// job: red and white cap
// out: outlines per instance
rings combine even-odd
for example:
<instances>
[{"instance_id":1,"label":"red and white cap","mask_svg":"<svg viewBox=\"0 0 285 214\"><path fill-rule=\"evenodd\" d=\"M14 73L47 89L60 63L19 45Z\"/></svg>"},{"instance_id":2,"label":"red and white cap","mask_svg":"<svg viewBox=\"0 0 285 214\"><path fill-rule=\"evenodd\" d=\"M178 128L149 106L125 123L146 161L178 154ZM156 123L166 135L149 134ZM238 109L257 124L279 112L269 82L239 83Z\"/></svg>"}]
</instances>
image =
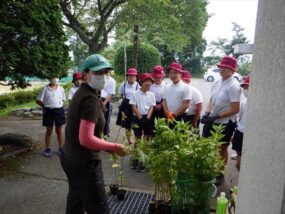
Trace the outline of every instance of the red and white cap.
<instances>
[{"instance_id":1,"label":"red and white cap","mask_svg":"<svg viewBox=\"0 0 285 214\"><path fill-rule=\"evenodd\" d=\"M129 68L126 75L131 76L137 76L138 74L137 69L135 68Z\"/></svg>"},{"instance_id":2,"label":"red and white cap","mask_svg":"<svg viewBox=\"0 0 285 214\"><path fill-rule=\"evenodd\" d=\"M178 71L181 75L182 73L182 65L179 63L175 62L171 62L168 67L168 70L172 69L173 70Z\"/></svg>"},{"instance_id":3,"label":"red and white cap","mask_svg":"<svg viewBox=\"0 0 285 214\"><path fill-rule=\"evenodd\" d=\"M234 71L238 70L237 69L237 62L236 58L228 56L224 56L226 57L223 57L217 66L220 68L229 68Z\"/></svg>"},{"instance_id":4,"label":"red and white cap","mask_svg":"<svg viewBox=\"0 0 285 214\"><path fill-rule=\"evenodd\" d=\"M78 79L82 79L82 73L81 72L77 72L73 74L73 78L72 82L73 82Z\"/></svg>"},{"instance_id":5,"label":"red and white cap","mask_svg":"<svg viewBox=\"0 0 285 214\"><path fill-rule=\"evenodd\" d=\"M156 65L158 66L154 66L152 69L152 77L157 78L164 78L165 74L164 73L164 68L160 65Z\"/></svg>"},{"instance_id":6,"label":"red and white cap","mask_svg":"<svg viewBox=\"0 0 285 214\"><path fill-rule=\"evenodd\" d=\"M182 71L181 79L187 81L189 81L191 78L191 73L189 71L185 70Z\"/></svg>"},{"instance_id":7,"label":"red and white cap","mask_svg":"<svg viewBox=\"0 0 285 214\"><path fill-rule=\"evenodd\" d=\"M149 73L143 73L139 75L139 83L141 83L146 80L149 79L153 81L153 78L151 74Z\"/></svg>"},{"instance_id":8,"label":"red and white cap","mask_svg":"<svg viewBox=\"0 0 285 214\"><path fill-rule=\"evenodd\" d=\"M249 86L250 84L250 75L247 75L244 79L242 83L239 85L242 87L246 85Z\"/></svg>"}]
</instances>

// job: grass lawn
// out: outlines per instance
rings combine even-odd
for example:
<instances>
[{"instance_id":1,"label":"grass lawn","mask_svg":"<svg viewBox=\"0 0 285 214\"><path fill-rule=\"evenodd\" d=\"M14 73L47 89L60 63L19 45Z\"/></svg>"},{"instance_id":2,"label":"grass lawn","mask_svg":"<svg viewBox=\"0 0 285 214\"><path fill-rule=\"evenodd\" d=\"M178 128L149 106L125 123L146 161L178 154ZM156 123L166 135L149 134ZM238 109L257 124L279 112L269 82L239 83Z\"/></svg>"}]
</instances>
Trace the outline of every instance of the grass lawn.
<instances>
[{"instance_id":1,"label":"grass lawn","mask_svg":"<svg viewBox=\"0 0 285 214\"><path fill-rule=\"evenodd\" d=\"M39 106L34 102L36 101L33 101L31 102L19 105L11 106L4 109L1 109L0 112L0 117L6 116L10 114L12 112L20 108L33 108Z\"/></svg>"}]
</instances>

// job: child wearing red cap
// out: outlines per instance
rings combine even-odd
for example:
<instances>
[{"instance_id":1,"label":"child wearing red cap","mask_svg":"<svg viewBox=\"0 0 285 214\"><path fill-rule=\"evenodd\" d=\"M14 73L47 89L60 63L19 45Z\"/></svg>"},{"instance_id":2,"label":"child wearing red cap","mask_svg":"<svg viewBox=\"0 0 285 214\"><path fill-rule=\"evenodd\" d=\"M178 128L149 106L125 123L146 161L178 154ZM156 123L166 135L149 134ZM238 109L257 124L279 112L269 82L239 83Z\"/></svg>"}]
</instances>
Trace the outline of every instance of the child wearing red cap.
<instances>
[{"instance_id":1,"label":"child wearing red cap","mask_svg":"<svg viewBox=\"0 0 285 214\"><path fill-rule=\"evenodd\" d=\"M75 85L69 90L68 97L69 102L70 102L75 93L78 89L80 86L82 82L82 74L81 72L77 72L73 74L73 78L72 83Z\"/></svg>"},{"instance_id":2,"label":"child wearing red cap","mask_svg":"<svg viewBox=\"0 0 285 214\"><path fill-rule=\"evenodd\" d=\"M191 123L193 127L198 128L200 123L200 115L202 110L203 104L203 100L202 95L200 91L194 87L193 88L190 84L191 80L191 75L189 71L185 70L183 70L181 77L181 78L187 85L188 83L190 87L192 92L192 97L190 105L187 112L187 122Z\"/></svg>"},{"instance_id":3,"label":"child wearing red cap","mask_svg":"<svg viewBox=\"0 0 285 214\"><path fill-rule=\"evenodd\" d=\"M136 78L138 74L137 69L135 68L129 68L126 75L127 75L127 81L124 83L122 83L119 89L119 93L123 96L123 100L119 108L119 112L117 117L116 124L121 126L125 128L127 139L130 145L131 143L132 145L132 135L131 126L133 118L133 114L131 106L129 104L132 94L133 93L140 88L140 87L137 81L136 83Z\"/></svg>"},{"instance_id":4,"label":"child wearing red cap","mask_svg":"<svg viewBox=\"0 0 285 214\"><path fill-rule=\"evenodd\" d=\"M231 140L234 131L236 127L237 115L239 113L240 107L241 88L236 80L233 75L237 68L237 61L234 57L226 56L221 59L221 60L218 66L220 69L220 74L221 78L212 84L211 93L210 99L206 107L206 112L202 117L200 122L204 124L202 136L205 137L211 137L213 129L213 125L223 125L224 127L223 133L224 137L221 139L220 154L222 159L226 165L228 161L228 146ZM219 185L224 181L224 175L222 174L216 178L216 184Z\"/></svg>"},{"instance_id":5,"label":"child wearing red cap","mask_svg":"<svg viewBox=\"0 0 285 214\"><path fill-rule=\"evenodd\" d=\"M245 128L246 114L246 109L248 92L250 81L250 76L248 75L240 86L242 87L244 96L245 97L242 101L240 107L240 111L238 115L237 127L233 135L232 140L232 149L236 151L237 155L236 166L239 171L240 169L241 160L243 141L243 136Z\"/></svg>"},{"instance_id":6,"label":"child wearing red cap","mask_svg":"<svg viewBox=\"0 0 285 214\"><path fill-rule=\"evenodd\" d=\"M163 92L166 84L165 83L163 80L163 79L165 76L163 67L159 65L155 66L154 66L152 70L152 75L154 82L151 86L150 89L151 92L154 93L156 101L156 105L154 108L154 117L159 118L164 118L165 116L162 106L163 96Z\"/></svg>"},{"instance_id":7,"label":"child wearing red cap","mask_svg":"<svg viewBox=\"0 0 285 214\"><path fill-rule=\"evenodd\" d=\"M176 62L172 62L168 67L169 73L169 77L172 82L172 83L166 85L163 95L163 108L166 116L169 121L173 121L174 119L177 121L183 120L186 121L187 117L186 113L191 101L192 96L190 87L181 80L182 70L182 65Z\"/></svg>"},{"instance_id":8,"label":"child wearing red cap","mask_svg":"<svg viewBox=\"0 0 285 214\"><path fill-rule=\"evenodd\" d=\"M142 136L145 140L151 140L151 139L153 135L154 124L153 111L154 107L156 104L155 99L155 95L151 92L149 90L153 82L153 80L151 74L147 73L142 73L144 74L141 74L139 79L139 83L141 86L141 88L133 93L129 103L132 107L132 108L134 115L134 120L133 120L135 125L133 128L136 139L141 139ZM137 171L139 172L143 172L145 171L145 167L140 163L137 167ZM136 167L134 161L132 164L132 168Z\"/></svg>"}]
</instances>

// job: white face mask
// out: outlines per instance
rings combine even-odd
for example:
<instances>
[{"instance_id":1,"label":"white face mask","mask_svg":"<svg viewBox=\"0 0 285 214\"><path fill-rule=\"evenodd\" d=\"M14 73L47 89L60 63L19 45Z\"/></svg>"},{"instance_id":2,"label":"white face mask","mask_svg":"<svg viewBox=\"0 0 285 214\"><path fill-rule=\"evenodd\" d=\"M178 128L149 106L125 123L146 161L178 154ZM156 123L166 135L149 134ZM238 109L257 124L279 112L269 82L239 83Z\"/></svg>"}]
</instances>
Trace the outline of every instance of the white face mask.
<instances>
[{"instance_id":1,"label":"white face mask","mask_svg":"<svg viewBox=\"0 0 285 214\"><path fill-rule=\"evenodd\" d=\"M50 81L51 84L58 85L59 81L59 79L57 78L52 78Z\"/></svg>"},{"instance_id":2,"label":"white face mask","mask_svg":"<svg viewBox=\"0 0 285 214\"><path fill-rule=\"evenodd\" d=\"M243 93L246 98L248 97L248 89L243 89Z\"/></svg>"},{"instance_id":3,"label":"white face mask","mask_svg":"<svg viewBox=\"0 0 285 214\"><path fill-rule=\"evenodd\" d=\"M91 80L91 82L88 82L88 85L92 88L98 90L102 90L104 87L105 83L105 79L104 75L92 75Z\"/></svg>"}]
</instances>

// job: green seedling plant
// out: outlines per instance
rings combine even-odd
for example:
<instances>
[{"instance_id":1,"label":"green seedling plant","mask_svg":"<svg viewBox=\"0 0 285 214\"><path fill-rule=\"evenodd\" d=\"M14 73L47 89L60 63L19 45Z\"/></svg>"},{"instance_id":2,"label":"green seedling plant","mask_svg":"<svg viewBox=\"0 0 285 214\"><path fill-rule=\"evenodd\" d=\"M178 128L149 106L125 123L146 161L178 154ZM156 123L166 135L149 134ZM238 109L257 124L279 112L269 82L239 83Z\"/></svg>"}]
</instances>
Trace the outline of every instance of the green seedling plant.
<instances>
[{"instance_id":1,"label":"green seedling plant","mask_svg":"<svg viewBox=\"0 0 285 214\"><path fill-rule=\"evenodd\" d=\"M163 119L159 119L155 121L156 125L156 133L154 137L151 141L139 140L134 152L139 158L148 168L148 172L154 182L156 200L162 200L166 201L176 195L173 193L177 192L179 180L191 180L195 183L200 182L209 183L224 169L224 165L219 153L220 139L224 136L222 135L223 127L221 126L214 126L214 130L212 133L212 137L206 138L201 138L199 135L199 131L183 121L174 121L175 125L174 128L170 128L167 122ZM198 185L199 191L192 187L192 193L197 196L202 193L201 192Z\"/></svg>"}]
</instances>

